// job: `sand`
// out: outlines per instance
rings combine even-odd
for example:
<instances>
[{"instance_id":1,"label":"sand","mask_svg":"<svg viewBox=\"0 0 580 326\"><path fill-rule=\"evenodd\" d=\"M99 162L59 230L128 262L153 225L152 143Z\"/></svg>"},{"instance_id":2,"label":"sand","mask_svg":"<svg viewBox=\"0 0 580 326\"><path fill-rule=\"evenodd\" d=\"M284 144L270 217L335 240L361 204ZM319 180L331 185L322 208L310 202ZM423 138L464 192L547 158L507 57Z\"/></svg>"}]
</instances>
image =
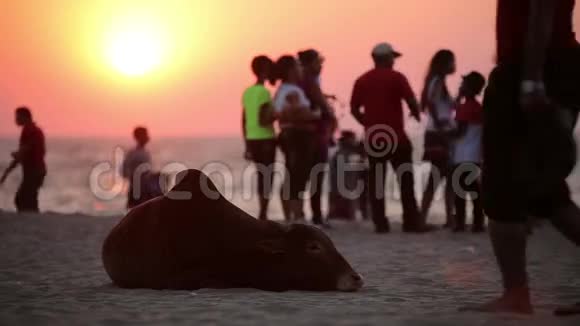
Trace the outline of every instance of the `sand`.
<instances>
[{"instance_id":1,"label":"sand","mask_svg":"<svg viewBox=\"0 0 580 326\"><path fill-rule=\"evenodd\" d=\"M114 287L103 269L100 257L101 243L118 218L99 218L76 215L47 214L19 216L13 213L0 212L0 325L29 324L110 324L257 325L545 325L580 325L580 318L558 319L550 314L556 304L580 301L580 250L563 240L548 224L535 232L530 245L530 265L534 297L538 310L535 316L527 317L456 312L458 307L492 297L499 292L499 279L487 235L453 234L443 231L427 235L404 235L398 230L388 235L374 235L368 223L338 224L329 233L339 249L366 279L365 289L357 293L307 293L303 292L269 293L249 289L182 291L125 290Z\"/></svg>"}]
</instances>

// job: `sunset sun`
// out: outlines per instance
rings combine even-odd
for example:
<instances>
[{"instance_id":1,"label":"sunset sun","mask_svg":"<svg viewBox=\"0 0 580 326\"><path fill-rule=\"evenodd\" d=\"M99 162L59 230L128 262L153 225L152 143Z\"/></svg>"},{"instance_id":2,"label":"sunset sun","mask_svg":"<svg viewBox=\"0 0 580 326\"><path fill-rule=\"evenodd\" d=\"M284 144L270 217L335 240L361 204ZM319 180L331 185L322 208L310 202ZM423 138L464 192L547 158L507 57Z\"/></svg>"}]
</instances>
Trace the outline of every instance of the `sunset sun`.
<instances>
[{"instance_id":1,"label":"sunset sun","mask_svg":"<svg viewBox=\"0 0 580 326\"><path fill-rule=\"evenodd\" d=\"M106 54L109 62L115 70L127 76L142 76L152 72L157 69L164 63L168 45L161 29L151 25L143 24L133 24L129 23L111 33L107 45Z\"/></svg>"}]
</instances>

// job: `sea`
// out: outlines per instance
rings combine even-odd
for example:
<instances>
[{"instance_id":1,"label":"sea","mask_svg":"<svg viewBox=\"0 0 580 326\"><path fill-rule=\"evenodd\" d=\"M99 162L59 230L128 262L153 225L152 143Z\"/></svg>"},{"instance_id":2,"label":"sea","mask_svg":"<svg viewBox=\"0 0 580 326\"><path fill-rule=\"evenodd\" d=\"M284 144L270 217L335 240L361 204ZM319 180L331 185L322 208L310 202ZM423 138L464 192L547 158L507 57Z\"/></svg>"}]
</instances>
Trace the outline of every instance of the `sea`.
<instances>
[{"instance_id":1,"label":"sea","mask_svg":"<svg viewBox=\"0 0 580 326\"><path fill-rule=\"evenodd\" d=\"M125 213L127 183L118 175L125 151L132 146L132 139L96 138L48 138L47 140L47 154L46 158L48 173L39 198L41 211L62 214L78 214L94 216L117 216ZM254 175L255 170L251 163L244 159L244 147L241 139L233 137L220 138L170 138L154 139L148 148L152 154L154 169L172 175L182 170L190 168L200 169L208 174L217 185L219 190L232 202L252 215L257 214L256 185ZM429 165L421 161L423 136L421 132L409 132L414 145L415 175L415 189L419 200L427 180ZM16 170L0 189L0 210L14 211L14 195L21 179L20 171ZM387 183L387 215L397 220L401 212L400 197L396 180L391 170ZM17 138L0 138L0 169L4 169L9 163L10 153L18 147ZM282 219L282 214L278 195L283 172L278 168L269 216L273 219ZM569 178L571 189L575 196L580 194L580 173L577 169ZM435 215L443 215L441 188L436 197L433 210ZM277 155L278 165L283 166L283 156L279 151ZM306 214L309 214L308 205L305 205ZM327 204L324 200L323 209L327 209Z\"/></svg>"}]
</instances>

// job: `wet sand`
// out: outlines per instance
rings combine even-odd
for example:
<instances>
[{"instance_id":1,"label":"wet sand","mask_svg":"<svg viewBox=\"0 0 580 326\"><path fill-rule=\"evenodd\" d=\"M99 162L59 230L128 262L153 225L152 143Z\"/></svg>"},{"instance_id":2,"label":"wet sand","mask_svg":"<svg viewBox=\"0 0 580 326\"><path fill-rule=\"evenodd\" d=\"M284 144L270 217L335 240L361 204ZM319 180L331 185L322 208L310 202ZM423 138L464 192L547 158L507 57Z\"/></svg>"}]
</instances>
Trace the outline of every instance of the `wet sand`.
<instances>
[{"instance_id":1,"label":"wet sand","mask_svg":"<svg viewBox=\"0 0 580 326\"><path fill-rule=\"evenodd\" d=\"M302 292L270 293L247 289L182 291L125 290L113 287L103 268L100 257L101 244L108 232L119 219L51 214L21 216L11 213L0 212L0 324L124 324L245 325L543 325L580 325L580 318L558 319L550 314L557 304L580 301L580 250L564 240L547 224L535 232L530 243L530 268L537 313L532 317L457 312L457 307L493 297L500 289L499 278L487 235L457 234L442 231L427 235L403 235L397 225L393 234L373 235L371 225L366 223L338 224L329 233L339 249L365 278L367 284L359 293L306 293Z\"/></svg>"}]
</instances>

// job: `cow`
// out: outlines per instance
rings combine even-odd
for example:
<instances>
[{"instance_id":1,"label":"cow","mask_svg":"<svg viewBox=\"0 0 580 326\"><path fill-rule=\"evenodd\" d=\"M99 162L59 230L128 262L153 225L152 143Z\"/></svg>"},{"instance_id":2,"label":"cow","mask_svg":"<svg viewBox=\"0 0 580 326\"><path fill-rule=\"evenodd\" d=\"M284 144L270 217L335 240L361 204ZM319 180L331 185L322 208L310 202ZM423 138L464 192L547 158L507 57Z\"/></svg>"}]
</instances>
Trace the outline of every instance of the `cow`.
<instances>
[{"instance_id":1,"label":"cow","mask_svg":"<svg viewBox=\"0 0 580 326\"><path fill-rule=\"evenodd\" d=\"M257 220L234 205L222 196L208 176L197 170L188 170L178 174L176 186L164 196L153 199L132 209L112 230L103 244L102 258L105 269L114 284L122 288L138 288L180 290L239 288L252 288L267 291L357 291L363 286L363 280L336 249L332 241L320 230L314 227L300 224L286 225L270 221Z\"/></svg>"}]
</instances>

